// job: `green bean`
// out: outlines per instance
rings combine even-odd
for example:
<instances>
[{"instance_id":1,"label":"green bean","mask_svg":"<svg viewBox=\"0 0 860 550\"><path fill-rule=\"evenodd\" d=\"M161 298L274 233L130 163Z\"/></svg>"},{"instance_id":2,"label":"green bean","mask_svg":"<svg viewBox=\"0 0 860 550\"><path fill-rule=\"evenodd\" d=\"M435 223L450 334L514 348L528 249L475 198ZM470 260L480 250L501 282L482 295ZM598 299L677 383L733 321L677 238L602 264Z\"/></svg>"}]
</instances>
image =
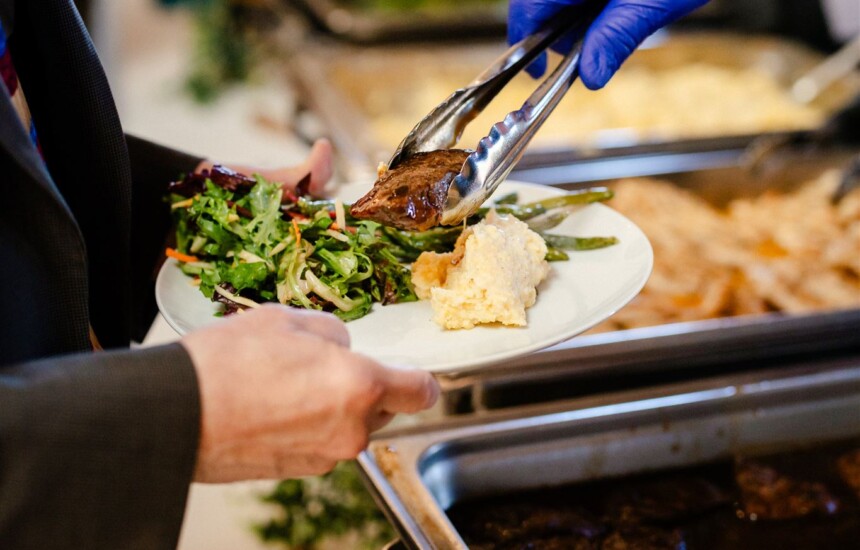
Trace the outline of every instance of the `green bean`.
<instances>
[{"instance_id":1,"label":"green bean","mask_svg":"<svg viewBox=\"0 0 860 550\"><path fill-rule=\"evenodd\" d=\"M567 210L557 209L555 211L551 211L540 215L526 221L530 229L540 233L556 227L566 219L570 213Z\"/></svg>"},{"instance_id":2,"label":"green bean","mask_svg":"<svg viewBox=\"0 0 860 550\"><path fill-rule=\"evenodd\" d=\"M545 209L526 208L522 205L510 204L494 206L497 213L508 215L512 215L521 220L527 220L545 212ZM473 217L478 220L483 219L491 208L483 207L478 210L475 216L469 218L470 223Z\"/></svg>"},{"instance_id":3,"label":"green bean","mask_svg":"<svg viewBox=\"0 0 860 550\"><path fill-rule=\"evenodd\" d=\"M312 217L317 212L321 210L333 210L335 207L335 200L320 199L314 200L303 197L299 197L297 204L299 209L302 214ZM347 213L349 210L345 206Z\"/></svg>"},{"instance_id":4,"label":"green bean","mask_svg":"<svg viewBox=\"0 0 860 550\"><path fill-rule=\"evenodd\" d=\"M450 227L438 227L428 230L419 232L409 231L403 231L388 227L382 226L382 232L392 240L404 246L410 247L420 251L430 251L441 252L450 250L453 246L462 231L462 226L459 225Z\"/></svg>"},{"instance_id":5,"label":"green bean","mask_svg":"<svg viewBox=\"0 0 860 550\"><path fill-rule=\"evenodd\" d=\"M500 205L496 207L497 212L504 214L509 214L521 220L528 220L551 210L568 206L588 204L607 200L613 197L613 192L606 188L591 188L585 190L575 191L567 194L520 205L512 204ZM478 211L479 215L484 216L489 209L483 208Z\"/></svg>"},{"instance_id":6,"label":"green bean","mask_svg":"<svg viewBox=\"0 0 860 550\"><path fill-rule=\"evenodd\" d=\"M614 236L608 237L577 237L553 234L544 234L542 235L548 247L564 250L576 251L593 250L608 247L616 244L620 241Z\"/></svg>"},{"instance_id":7,"label":"green bean","mask_svg":"<svg viewBox=\"0 0 860 550\"><path fill-rule=\"evenodd\" d=\"M499 205L506 204L516 204L519 199L518 193L514 192L503 196L496 200L495 204Z\"/></svg>"},{"instance_id":8,"label":"green bean","mask_svg":"<svg viewBox=\"0 0 860 550\"><path fill-rule=\"evenodd\" d=\"M559 261L565 261L569 260L568 254L562 250L552 247L548 247L547 252L545 259L550 262Z\"/></svg>"},{"instance_id":9,"label":"green bean","mask_svg":"<svg viewBox=\"0 0 860 550\"><path fill-rule=\"evenodd\" d=\"M611 199L614 195L612 191L606 188L600 187L574 191L570 192L564 195L552 197L538 201L523 204L522 207L527 209L532 208L537 209L542 208L546 211L572 205L587 204Z\"/></svg>"}]
</instances>

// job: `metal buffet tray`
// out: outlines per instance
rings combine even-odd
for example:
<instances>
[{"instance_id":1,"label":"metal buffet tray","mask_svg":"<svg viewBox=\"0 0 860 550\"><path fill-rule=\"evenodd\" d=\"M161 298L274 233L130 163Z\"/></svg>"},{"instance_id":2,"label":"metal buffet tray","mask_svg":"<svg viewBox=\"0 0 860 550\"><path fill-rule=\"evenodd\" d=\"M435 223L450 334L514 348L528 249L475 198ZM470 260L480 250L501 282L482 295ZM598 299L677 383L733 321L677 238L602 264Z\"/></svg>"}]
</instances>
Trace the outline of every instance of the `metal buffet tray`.
<instances>
[{"instance_id":1,"label":"metal buffet tray","mask_svg":"<svg viewBox=\"0 0 860 550\"><path fill-rule=\"evenodd\" d=\"M317 26L339 38L358 43L373 43L430 39L447 39L469 37L503 36L506 26L507 3L500 0L473 0L458 4L452 1L447 4L427 2L422 6L410 1L401 3L363 0L293 0L297 5L310 16Z\"/></svg>"},{"instance_id":2,"label":"metal buffet tray","mask_svg":"<svg viewBox=\"0 0 860 550\"><path fill-rule=\"evenodd\" d=\"M474 419L388 434L373 441L358 460L372 490L408 548L445 549L467 548L446 516L445 509L463 499L708 462L729 456L732 452L780 451L808 443L853 437L860 433L860 355L833 360L784 365L778 370L685 383L573 401L560 407L526 408L511 412L479 415Z\"/></svg>"},{"instance_id":3,"label":"metal buffet tray","mask_svg":"<svg viewBox=\"0 0 860 550\"><path fill-rule=\"evenodd\" d=\"M549 349L510 361L438 376L445 391L445 406L447 414L458 414L561 399L618 388L652 384L657 380L684 380L715 373L749 370L790 357L817 356L860 348L860 308L801 315L768 314L731 317L671 324L579 336ZM753 175L739 163L739 151L707 151L678 153L675 157L664 155L601 159L556 167L530 169L526 174L539 181L543 170L559 171L561 178L582 182L564 186L569 188L597 183L612 186L612 178L632 174L657 175L697 194L714 204L722 205L735 198L757 195L768 189L789 190L820 175L823 170L845 166L857 149L818 152L786 151L768 161L769 169L759 175ZM716 168L690 169L696 166L708 166L716 157Z\"/></svg>"},{"instance_id":4,"label":"metal buffet tray","mask_svg":"<svg viewBox=\"0 0 860 550\"><path fill-rule=\"evenodd\" d=\"M341 171L346 179L374 178L377 162L388 159L401 139L416 122L457 87L468 83L505 49L501 42L460 44L425 44L362 48L323 41L304 45L300 53L292 56L287 66L303 103L320 116L341 157ZM534 140L523 161L524 166L574 161L607 152L644 146L653 153L667 146L670 151L687 142L700 149L702 139L712 147L745 146L753 135L725 135L706 128L677 136L665 129L637 130L619 128L583 133L584 124L596 115L589 102L601 100L615 84L606 90L590 96L578 83ZM687 68L699 63L738 71L753 69L769 74L785 87L821 57L798 44L770 37L711 34L678 34L656 39L654 45L640 50L628 61L619 77L646 69L648 74L678 68ZM521 75L522 82L516 80L468 129L476 134L464 137L464 146L472 148L496 120L518 107L535 86L528 76ZM814 104L827 116L860 91L860 77L855 75L831 89ZM627 105L629 109L648 109L657 90L642 91L646 79L637 84L639 106L629 108L629 95L612 99L611 105ZM808 128L816 124L756 130L752 133ZM719 120L744 118L735 109ZM676 106L675 99L662 102Z\"/></svg>"}]
</instances>

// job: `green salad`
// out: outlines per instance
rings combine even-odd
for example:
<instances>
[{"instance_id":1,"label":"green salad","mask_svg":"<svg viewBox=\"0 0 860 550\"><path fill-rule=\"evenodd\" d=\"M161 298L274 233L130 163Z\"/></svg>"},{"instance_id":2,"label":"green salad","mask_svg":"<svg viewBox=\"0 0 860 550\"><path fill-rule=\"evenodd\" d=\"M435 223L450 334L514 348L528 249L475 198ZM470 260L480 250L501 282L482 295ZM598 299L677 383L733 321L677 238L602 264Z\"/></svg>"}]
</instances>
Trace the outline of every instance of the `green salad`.
<instances>
[{"instance_id":1,"label":"green salad","mask_svg":"<svg viewBox=\"0 0 860 550\"><path fill-rule=\"evenodd\" d=\"M169 185L170 201L176 227L176 249L168 248L167 255L179 261L181 271L194 278L204 296L224 304L224 315L270 302L331 312L346 321L366 316L374 303L391 304L417 300L410 279L409 265L424 251L451 252L463 227L439 227L423 232L402 231L370 221L353 219L340 201L314 199L307 195L308 176L291 192L258 176L252 178L216 165L212 170L190 175ZM612 191L597 188L521 205L513 194L497 200L496 209L524 220L548 242L548 260L567 260L566 250L587 250L609 246L617 242L613 237L573 237L546 233L569 214L569 206L610 199ZM486 212L481 211L468 222L478 222Z\"/></svg>"}]
</instances>

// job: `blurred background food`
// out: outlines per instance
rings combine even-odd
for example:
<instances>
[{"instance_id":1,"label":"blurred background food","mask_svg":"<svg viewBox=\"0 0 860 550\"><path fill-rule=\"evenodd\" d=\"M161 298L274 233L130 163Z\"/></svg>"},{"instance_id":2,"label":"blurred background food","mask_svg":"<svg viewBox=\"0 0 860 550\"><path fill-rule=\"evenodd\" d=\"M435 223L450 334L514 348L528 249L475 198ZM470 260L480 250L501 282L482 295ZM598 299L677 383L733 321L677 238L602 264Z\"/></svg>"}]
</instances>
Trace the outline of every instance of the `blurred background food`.
<instances>
[{"instance_id":1,"label":"blurred background food","mask_svg":"<svg viewBox=\"0 0 860 550\"><path fill-rule=\"evenodd\" d=\"M611 205L630 218L648 235L654 249L655 263L653 272L643 291L625 308L593 330L597 332L732 316L772 313L802 314L821 311L860 308L860 190L855 190L835 205L832 198L842 178L841 171L831 170L795 189L771 189L754 198L739 198L720 208L691 191L662 179L630 179L619 181L614 187L616 194Z\"/></svg>"},{"instance_id":2,"label":"blurred background food","mask_svg":"<svg viewBox=\"0 0 860 550\"><path fill-rule=\"evenodd\" d=\"M576 84L533 140L530 151L584 148L603 148L705 137L738 136L817 127L855 92L860 91L860 80L844 81L809 106L793 100L788 90L792 81L815 62L816 56L802 47L772 39L752 39L734 35L698 34L676 36L633 55L624 69L598 94ZM473 46L467 49L414 47L392 51L378 49L298 60L299 69L292 74L304 82L299 89L316 89L321 79L329 85L309 99L332 122L333 131L359 135L368 156L392 151L414 125L452 91L469 83L498 53L501 48ZM466 130L459 146L473 149L494 123L521 105L537 85L527 74L520 74Z\"/></svg>"}]
</instances>

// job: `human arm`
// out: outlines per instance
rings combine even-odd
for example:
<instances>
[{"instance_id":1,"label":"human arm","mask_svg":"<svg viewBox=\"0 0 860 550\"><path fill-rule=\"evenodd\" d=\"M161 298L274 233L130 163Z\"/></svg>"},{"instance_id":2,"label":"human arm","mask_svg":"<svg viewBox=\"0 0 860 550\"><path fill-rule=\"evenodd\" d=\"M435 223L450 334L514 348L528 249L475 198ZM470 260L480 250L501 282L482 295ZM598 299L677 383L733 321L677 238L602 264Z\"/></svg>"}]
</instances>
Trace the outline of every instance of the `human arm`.
<instances>
[{"instance_id":1,"label":"human arm","mask_svg":"<svg viewBox=\"0 0 860 550\"><path fill-rule=\"evenodd\" d=\"M587 30L584 38L580 68L581 78L586 87L593 89L602 88L634 50L651 34L704 4L708 0L609 0L606 6ZM510 43L515 43L537 31L550 20L568 7L584 4L588 0L510 0L508 19L508 38ZM546 71L546 56L543 55L528 68L528 72L536 79ZM571 41L562 41L553 48L563 53L570 49Z\"/></svg>"},{"instance_id":2,"label":"human arm","mask_svg":"<svg viewBox=\"0 0 860 550\"><path fill-rule=\"evenodd\" d=\"M396 412L414 412L433 405L439 388L427 372L391 369L349 351L345 325L329 314L294 310L278 305L268 305L219 322L185 336L179 344L134 351L87 353L0 367L0 539L11 548L153 549L175 547L189 483L306 476L327 472L338 460L354 458L365 446L370 433L389 422Z\"/></svg>"},{"instance_id":3,"label":"human arm","mask_svg":"<svg viewBox=\"0 0 860 550\"><path fill-rule=\"evenodd\" d=\"M176 344L142 350L75 354L0 367L0 539L4 548L105 548L148 549L175 547L181 524L188 487L194 470L201 423L197 381L191 361L182 347Z\"/></svg>"}]
</instances>

